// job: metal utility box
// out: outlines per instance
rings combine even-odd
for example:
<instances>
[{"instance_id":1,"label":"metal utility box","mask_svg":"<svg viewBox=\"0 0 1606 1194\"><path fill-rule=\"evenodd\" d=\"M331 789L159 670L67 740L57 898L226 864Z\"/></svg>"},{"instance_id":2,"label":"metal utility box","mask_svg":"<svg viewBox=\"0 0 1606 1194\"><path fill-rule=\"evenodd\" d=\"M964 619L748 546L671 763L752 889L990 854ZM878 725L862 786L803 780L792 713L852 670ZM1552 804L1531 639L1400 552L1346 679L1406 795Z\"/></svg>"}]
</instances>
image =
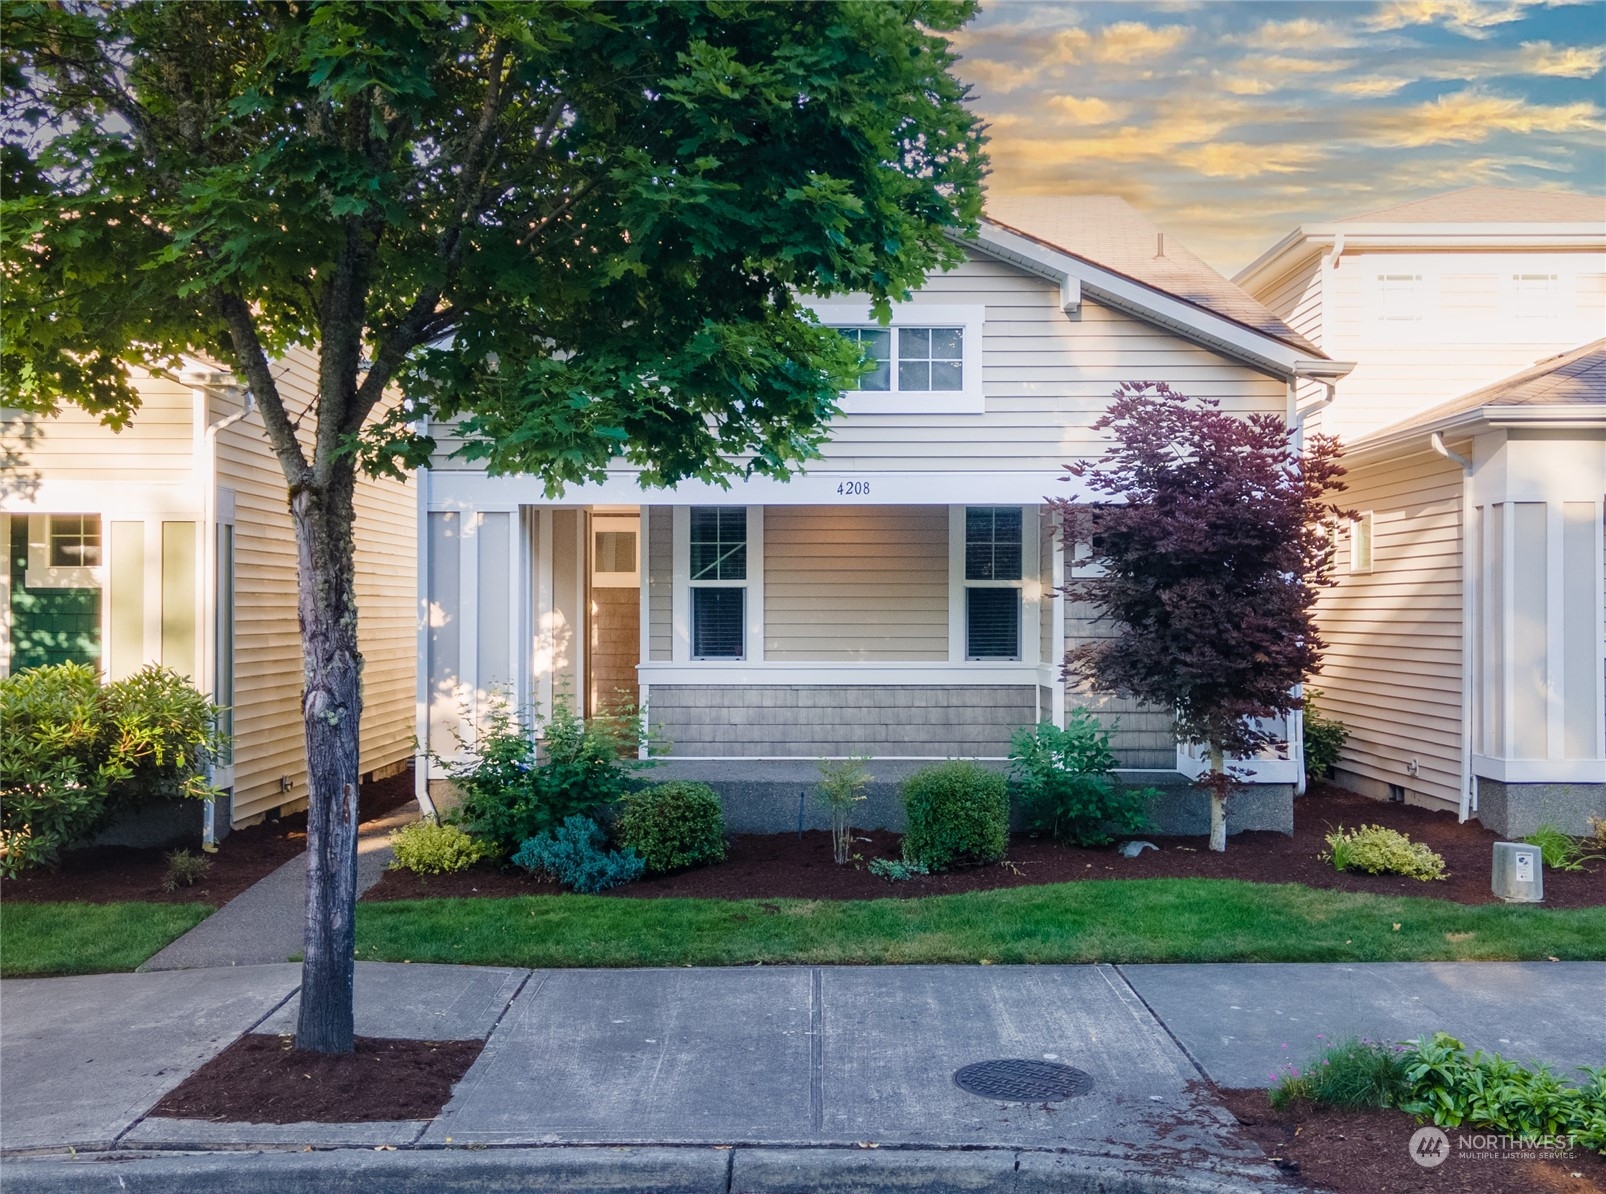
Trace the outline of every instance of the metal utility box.
<instances>
[{"instance_id":1,"label":"metal utility box","mask_svg":"<svg viewBox=\"0 0 1606 1194\"><path fill-rule=\"evenodd\" d=\"M1542 855L1539 847L1526 843L1496 842L1493 849L1492 889L1495 895L1508 902L1541 902L1543 898Z\"/></svg>"}]
</instances>

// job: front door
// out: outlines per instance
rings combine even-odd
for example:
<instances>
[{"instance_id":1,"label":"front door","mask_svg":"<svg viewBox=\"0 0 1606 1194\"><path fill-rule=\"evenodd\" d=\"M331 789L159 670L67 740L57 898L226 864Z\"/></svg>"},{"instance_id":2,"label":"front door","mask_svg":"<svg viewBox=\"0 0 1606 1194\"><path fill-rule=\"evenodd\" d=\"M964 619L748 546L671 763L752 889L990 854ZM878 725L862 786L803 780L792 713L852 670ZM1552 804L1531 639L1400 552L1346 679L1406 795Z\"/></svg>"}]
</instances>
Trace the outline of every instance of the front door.
<instances>
[{"instance_id":1,"label":"front door","mask_svg":"<svg viewBox=\"0 0 1606 1194\"><path fill-rule=\"evenodd\" d=\"M641 551L639 514L596 513L591 516L589 618L590 622L587 658L587 713L592 716L625 708L635 709L639 696L636 668L640 660Z\"/></svg>"}]
</instances>

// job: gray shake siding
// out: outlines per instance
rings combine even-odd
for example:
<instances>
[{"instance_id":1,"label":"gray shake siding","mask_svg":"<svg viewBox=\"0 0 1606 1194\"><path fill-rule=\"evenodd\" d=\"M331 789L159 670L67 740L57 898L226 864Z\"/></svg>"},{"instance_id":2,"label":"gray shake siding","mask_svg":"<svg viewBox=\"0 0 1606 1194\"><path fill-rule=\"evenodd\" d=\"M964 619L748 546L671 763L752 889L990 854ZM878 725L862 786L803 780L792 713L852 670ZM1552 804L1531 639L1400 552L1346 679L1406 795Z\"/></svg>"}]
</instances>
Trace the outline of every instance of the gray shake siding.
<instances>
[{"instance_id":1,"label":"gray shake siding","mask_svg":"<svg viewBox=\"0 0 1606 1194\"><path fill-rule=\"evenodd\" d=\"M649 658L655 661L666 661L672 658L672 598L673 510L672 506L653 506L644 508L647 524L646 546L647 574L646 580L649 587Z\"/></svg>"},{"instance_id":2,"label":"gray shake siding","mask_svg":"<svg viewBox=\"0 0 1606 1194\"><path fill-rule=\"evenodd\" d=\"M851 754L932 757L1001 757L1007 754L1013 730L1034 724L1037 716L1037 685L986 686L932 685L720 685L698 686L655 684L650 688L648 717L652 730L669 738L668 756L741 756L810 758Z\"/></svg>"},{"instance_id":3,"label":"gray shake siding","mask_svg":"<svg viewBox=\"0 0 1606 1194\"><path fill-rule=\"evenodd\" d=\"M1071 685L1066 694L1067 715L1084 706L1096 713L1107 728L1114 724L1111 746L1121 768L1173 770L1177 765L1176 746L1172 730L1173 719L1168 711L1144 705L1128 697L1093 692ZM1065 606L1067 650L1083 642L1111 637L1110 629L1096 619L1093 609L1088 604L1066 601Z\"/></svg>"}]
</instances>

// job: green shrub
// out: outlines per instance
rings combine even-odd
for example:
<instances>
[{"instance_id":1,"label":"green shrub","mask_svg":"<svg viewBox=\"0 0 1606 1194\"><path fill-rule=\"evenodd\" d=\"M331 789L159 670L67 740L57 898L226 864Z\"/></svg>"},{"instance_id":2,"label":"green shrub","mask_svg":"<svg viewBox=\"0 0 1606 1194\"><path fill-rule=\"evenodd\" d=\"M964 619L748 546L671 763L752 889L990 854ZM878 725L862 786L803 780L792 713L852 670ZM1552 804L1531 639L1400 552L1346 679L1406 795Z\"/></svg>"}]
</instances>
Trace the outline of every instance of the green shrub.
<instances>
[{"instance_id":1,"label":"green shrub","mask_svg":"<svg viewBox=\"0 0 1606 1194\"><path fill-rule=\"evenodd\" d=\"M1068 718L1064 730L1045 720L1032 730L1018 729L1012 739L1010 780L1032 832L1081 846L1107 845L1116 834L1137 832L1148 826L1147 809L1153 791L1123 788L1113 773L1117 760L1110 748L1110 735L1088 709L1076 709Z\"/></svg>"},{"instance_id":2,"label":"green shrub","mask_svg":"<svg viewBox=\"0 0 1606 1194\"><path fill-rule=\"evenodd\" d=\"M1553 824L1544 823L1521 840L1539 847L1544 864L1553 870L1582 871L1585 863L1606 860L1606 854L1595 852L1591 839L1577 838L1569 835Z\"/></svg>"},{"instance_id":3,"label":"green shrub","mask_svg":"<svg viewBox=\"0 0 1606 1194\"><path fill-rule=\"evenodd\" d=\"M1303 712L1303 733L1304 763L1307 776L1312 779L1328 778L1339 760L1343 747L1348 739L1348 730L1340 721L1323 716L1316 702L1323 694L1317 689L1307 689L1304 697Z\"/></svg>"},{"instance_id":4,"label":"green shrub","mask_svg":"<svg viewBox=\"0 0 1606 1194\"><path fill-rule=\"evenodd\" d=\"M486 854L481 844L458 826L423 820L402 827L388 835L395 857L388 869L406 870L419 874L442 874L466 870Z\"/></svg>"},{"instance_id":5,"label":"green shrub","mask_svg":"<svg viewBox=\"0 0 1606 1194\"><path fill-rule=\"evenodd\" d=\"M868 868L872 875L894 881L907 881L915 877L929 874L929 869L922 864L893 859L875 858L870 861Z\"/></svg>"},{"instance_id":6,"label":"green shrub","mask_svg":"<svg viewBox=\"0 0 1606 1194\"><path fill-rule=\"evenodd\" d=\"M121 811L159 797L208 798L217 795L207 780L207 767L222 742L215 728L217 710L178 674L153 665L103 687L94 668L70 663L23 670L0 681L0 875L13 876L31 866L54 863L62 850L93 835Z\"/></svg>"},{"instance_id":7,"label":"green shrub","mask_svg":"<svg viewBox=\"0 0 1606 1194\"><path fill-rule=\"evenodd\" d=\"M1397 874L1425 881L1445 879L1447 874L1444 859L1424 844L1412 842L1406 835L1384 827L1363 825L1354 831L1339 830L1326 836L1332 862L1337 870Z\"/></svg>"},{"instance_id":8,"label":"green shrub","mask_svg":"<svg viewBox=\"0 0 1606 1194\"><path fill-rule=\"evenodd\" d=\"M901 790L908 826L903 842L904 860L925 866L931 871L943 871L959 865L994 863L1005 856L1008 834L1008 798L1005 777L971 761L953 761L919 770L905 780Z\"/></svg>"},{"instance_id":9,"label":"green shrub","mask_svg":"<svg viewBox=\"0 0 1606 1194\"><path fill-rule=\"evenodd\" d=\"M1606 1153L1606 1069L1579 1068L1585 1080L1575 1086L1562 1082L1544 1065L1530 1071L1495 1054L1467 1053L1460 1040L1438 1032L1430 1038L1395 1045L1349 1040L1323 1051L1311 1065L1281 1075L1270 1093L1271 1106L1280 1110L1299 1100L1345 1109L1394 1107L1442 1126L1481 1129L1516 1137L1567 1136L1572 1144Z\"/></svg>"},{"instance_id":10,"label":"green shrub","mask_svg":"<svg viewBox=\"0 0 1606 1194\"><path fill-rule=\"evenodd\" d=\"M1484 1128L1515 1136L1567 1135L1575 1145L1606 1153L1606 1069L1579 1068L1586 1078L1580 1086L1565 1084L1543 1065L1531 1071L1497 1055L1468 1054L1461 1042L1445 1033L1435 1033L1429 1040L1408 1042L1403 1058L1407 1090L1396 1106L1411 1114L1430 1118L1439 1126Z\"/></svg>"},{"instance_id":11,"label":"green shrub","mask_svg":"<svg viewBox=\"0 0 1606 1194\"><path fill-rule=\"evenodd\" d=\"M567 699L559 698L538 734L503 701L492 702L485 727L473 744L463 742L461 758L438 761L463 798L447 819L464 827L497 857L508 856L526 840L558 827L571 816L595 817L631 790L633 773L643 765L633 756L640 737L640 719L635 715L582 720Z\"/></svg>"},{"instance_id":12,"label":"green shrub","mask_svg":"<svg viewBox=\"0 0 1606 1194\"><path fill-rule=\"evenodd\" d=\"M570 816L555 830L526 840L512 858L514 864L533 873L549 875L568 891L590 894L639 878L645 869L644 861L631 849L611 852L605 851L606 835L594 820L580 816Z\"/></svg>"},{"instance_id":13,"label":"green shrub","mask_svg":"<svg viewBox=\"0 0 1606 1194\"><path fill-rule=\"evenodd\" d=\"M633 849L643 860L648 871L658 873L721 862L726 852L722 807L718 795L707 784L679 781L660 784L624 797L623 810L613 826L614 837L621 847Z\"/></svg>"},{"instance_id":14,"label":"green shrub","mask_svg":"<svg viewBox=\"0 0 1606 1194\"><path fill-rule=\"evenodd\" d=\"M212 859L203 853L195 854L186 849L179 849L165 855L167 867L162 886L164 891L174 893L181 887L192 887L208 873L212 866Z\"/></svg>"},{"instance_id":15,"label":"green shrub","mask_svg":"<svg viewBox=\"0 0 1606 1194\"><path fill-rule=\"evenodd\" d=\"M827 807L830 816L834 859L837 864L847 864L851 855L851 821L853 807L867 798L864 790L871 781L867 757L851 756L842 760L819 759L818 766L821 778L816 787L817 798Z\"/></svg>"},{"instance_id":16,"label":"green shrub","mask_svg":"<svg viewBox=\"0 0 1606 1194\"><path fill-rule=\"evenodd\" d=\"M1327 1048L1307 1067L1280 1075L1270 1092L1270 1102L1275 1109L1281 1110L1300 1100L1348 1110L1393 1107L1408 1090L1403 1049L1351 1038Z\"/></svg>"}]
</instances>

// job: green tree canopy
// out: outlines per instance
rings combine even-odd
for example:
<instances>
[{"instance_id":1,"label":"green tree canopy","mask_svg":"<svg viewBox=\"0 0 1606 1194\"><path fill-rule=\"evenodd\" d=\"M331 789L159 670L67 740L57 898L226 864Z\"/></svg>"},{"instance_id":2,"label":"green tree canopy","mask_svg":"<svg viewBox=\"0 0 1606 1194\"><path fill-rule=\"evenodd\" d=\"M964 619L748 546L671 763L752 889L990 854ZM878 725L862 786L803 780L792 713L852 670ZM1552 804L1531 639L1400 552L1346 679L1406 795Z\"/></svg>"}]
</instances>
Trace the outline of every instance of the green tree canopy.
<instances>
[{"instance_id":1,"label":"green tree canopy","mask_svg":"<svg viewBox=\"0 0 1606 1194\"><path fill-rule=\"evenodd\" d=\"M818 448L840 387L862 366L844 340L809 318L800 297L866 291L881 308L961 256L952 235L975 225L985 158L945 39L973 10L960 0L649 3L294 0L196 4L164 0L12 0L0 8L0 64L4 85L0 213L0 360L7 404L43 413L74 403L121 427L139 406L126 367L172 369L186 352L217 355L248 382L285 475L297 540L309 789L308 920L297 1043L327 1052L350 1051L360 675L351 540L357 463L392 472L429 454L420 419L460 419L471 453L497 470L539 474L550 491L596 475L622 455L652 483L786 471ZM319 352L318 392L310 410L286 409L271 360L293 345ZM407 401L381 403L395 385Z\"/></svg>"}]
</instances>

